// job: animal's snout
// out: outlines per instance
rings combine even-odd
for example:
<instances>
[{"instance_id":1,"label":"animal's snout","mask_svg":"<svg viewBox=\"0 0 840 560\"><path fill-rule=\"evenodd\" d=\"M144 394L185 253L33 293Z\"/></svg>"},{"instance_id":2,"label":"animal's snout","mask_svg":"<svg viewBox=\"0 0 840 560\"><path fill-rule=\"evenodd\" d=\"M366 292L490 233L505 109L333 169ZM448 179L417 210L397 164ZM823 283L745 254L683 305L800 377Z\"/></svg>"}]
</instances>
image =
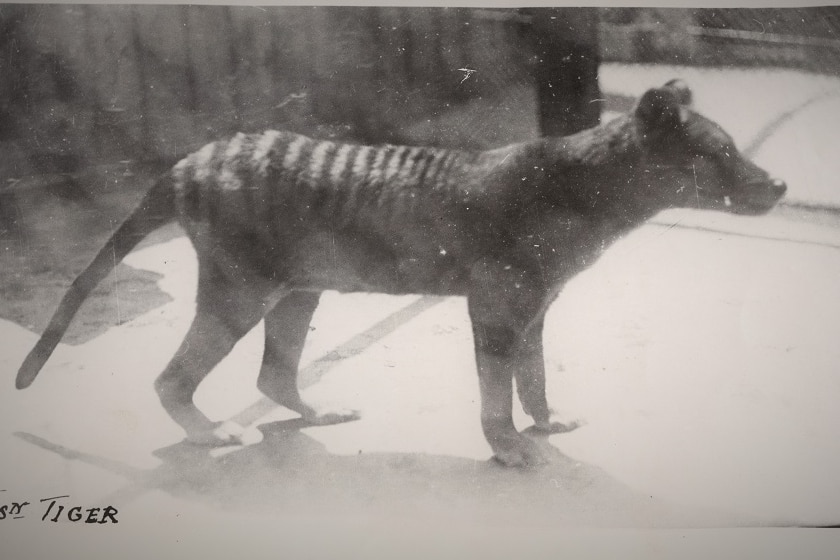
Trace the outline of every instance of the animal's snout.
<instances>
[{"instance_id":1,"label":"animal's snout","mask_svg":"<svg viewBox=\"0 0 840 560\"><path fill-rule=\"evenodd\" d=\"M776 178L770 180L770 185L775 195L780 198L786 193L787 189L787 185L783 180Z\"/></svg>"}]
</instances>

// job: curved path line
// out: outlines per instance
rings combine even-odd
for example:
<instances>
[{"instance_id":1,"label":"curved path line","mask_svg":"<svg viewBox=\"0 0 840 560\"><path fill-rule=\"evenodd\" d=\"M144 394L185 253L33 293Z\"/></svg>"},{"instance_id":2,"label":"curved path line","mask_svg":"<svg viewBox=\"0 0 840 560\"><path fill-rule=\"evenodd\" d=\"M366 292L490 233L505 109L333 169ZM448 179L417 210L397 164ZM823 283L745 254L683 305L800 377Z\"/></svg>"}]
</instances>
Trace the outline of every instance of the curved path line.
<instances>
[{"instance_id":1,"label":"curved path line","mask_svg":"<svg viewBox=\"0 0 840 560\"><path fill-rule=\"evenodd\" d=\"M762 128L749 144L744 148L743 153L749 158L754 157L763 144L785 124L808 107L820 101L833 97L840 97L840 89L834 89L823 92L808 99L796 106L782 113Z\"/></svg>"}]
</instances>

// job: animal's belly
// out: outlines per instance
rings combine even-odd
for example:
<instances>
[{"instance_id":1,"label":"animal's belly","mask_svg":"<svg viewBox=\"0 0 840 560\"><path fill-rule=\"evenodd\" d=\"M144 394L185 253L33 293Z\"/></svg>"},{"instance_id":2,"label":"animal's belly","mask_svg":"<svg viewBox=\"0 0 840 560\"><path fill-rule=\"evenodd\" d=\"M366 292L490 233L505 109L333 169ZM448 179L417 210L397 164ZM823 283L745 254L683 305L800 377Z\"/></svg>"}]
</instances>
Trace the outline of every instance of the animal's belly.
<instances>
[{"instance_id":1,"label":"animal's belly","mask_svg":"<svg viewBox=\"0 0 840 560\"><path fill-rule=\"evenodd\" d=\"M470 262L462 261L437 248L420 246L411 247L392 245L386 243L343 238L325 232L308 236L289 251L287 263L278 263L282 267L289 267L287 278L291 286L313 289L329 289L345 292L376 292L394 294L406 294L410 293L444 295L465 295Z\"/></svg>"}]
</instances>

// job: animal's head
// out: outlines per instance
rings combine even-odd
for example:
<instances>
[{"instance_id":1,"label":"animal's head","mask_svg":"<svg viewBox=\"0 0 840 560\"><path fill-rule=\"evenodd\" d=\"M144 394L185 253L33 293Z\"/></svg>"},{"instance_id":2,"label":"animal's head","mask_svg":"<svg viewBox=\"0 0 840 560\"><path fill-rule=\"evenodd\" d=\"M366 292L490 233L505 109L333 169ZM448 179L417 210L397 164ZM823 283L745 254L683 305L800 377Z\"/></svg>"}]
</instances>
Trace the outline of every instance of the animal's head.
<instances>
[{"instance_id":1,"label":"animal's head","mask_svg":"<svg viewBox=\"0 0 840 560\"><path fill-rule=\"evenodd\" d=\"M786 190L785 182L770 177L768 173L750 161L737 149L733 140L718 124L690 109L692 93L682 80L671 80L665 86L647 91L638 101L633 116L638 141L643 151L642 167L650 179L649 184L660 203L667 207L689 207L718 210L739 214L758 215L768 212L782 197Z\"/></svg>"}]
</instances>

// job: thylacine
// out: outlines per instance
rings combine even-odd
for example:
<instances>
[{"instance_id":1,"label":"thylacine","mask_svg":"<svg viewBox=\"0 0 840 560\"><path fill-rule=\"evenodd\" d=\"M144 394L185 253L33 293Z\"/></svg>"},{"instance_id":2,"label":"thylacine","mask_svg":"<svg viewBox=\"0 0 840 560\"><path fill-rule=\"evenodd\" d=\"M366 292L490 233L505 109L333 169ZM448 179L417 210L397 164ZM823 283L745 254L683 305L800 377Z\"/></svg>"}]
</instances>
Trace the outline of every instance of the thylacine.
<instances>
[{"instance_id":1,"label":"thylacine","mask_svg":"<svg viewBox=\"0 0 840 560\"><path fill-rule=\"evenodd\" d=\"M176 355L155 383L163 406L194 442L216 446L236 442L238 435L225 432L196 409L192 397L199 383L244 334L264 318L266 339L258 386L266 395L316 424L354 419L355 412L321 413L301 400L296 383L298 360L321 290L415 293L467 296L480 383L482 428L496 458L506 465L528 465L542 460L537 445L516 430L512 420L513 378L524 410L533 417L537 429L550 432L563 427L551 421L545 394L542 329L545 310L568 280L593 262L607 246L666 207L698 207L744 214L765 214L783 195L787 187L744 158L721 127L686 107L690 91L679 80L646 92L631 112L608 123L567 137L544 138L483 152L397 146L370 147L315 140L292 133L271 131L215 142L184 159L158 181L89 266L74 281L44 333L19 370L17 388L29 386L50 355L86 296L141 239L158 227L176 218L188 234L198 254L199 272L196 318Z\"/></svg>"}]
</instances>

